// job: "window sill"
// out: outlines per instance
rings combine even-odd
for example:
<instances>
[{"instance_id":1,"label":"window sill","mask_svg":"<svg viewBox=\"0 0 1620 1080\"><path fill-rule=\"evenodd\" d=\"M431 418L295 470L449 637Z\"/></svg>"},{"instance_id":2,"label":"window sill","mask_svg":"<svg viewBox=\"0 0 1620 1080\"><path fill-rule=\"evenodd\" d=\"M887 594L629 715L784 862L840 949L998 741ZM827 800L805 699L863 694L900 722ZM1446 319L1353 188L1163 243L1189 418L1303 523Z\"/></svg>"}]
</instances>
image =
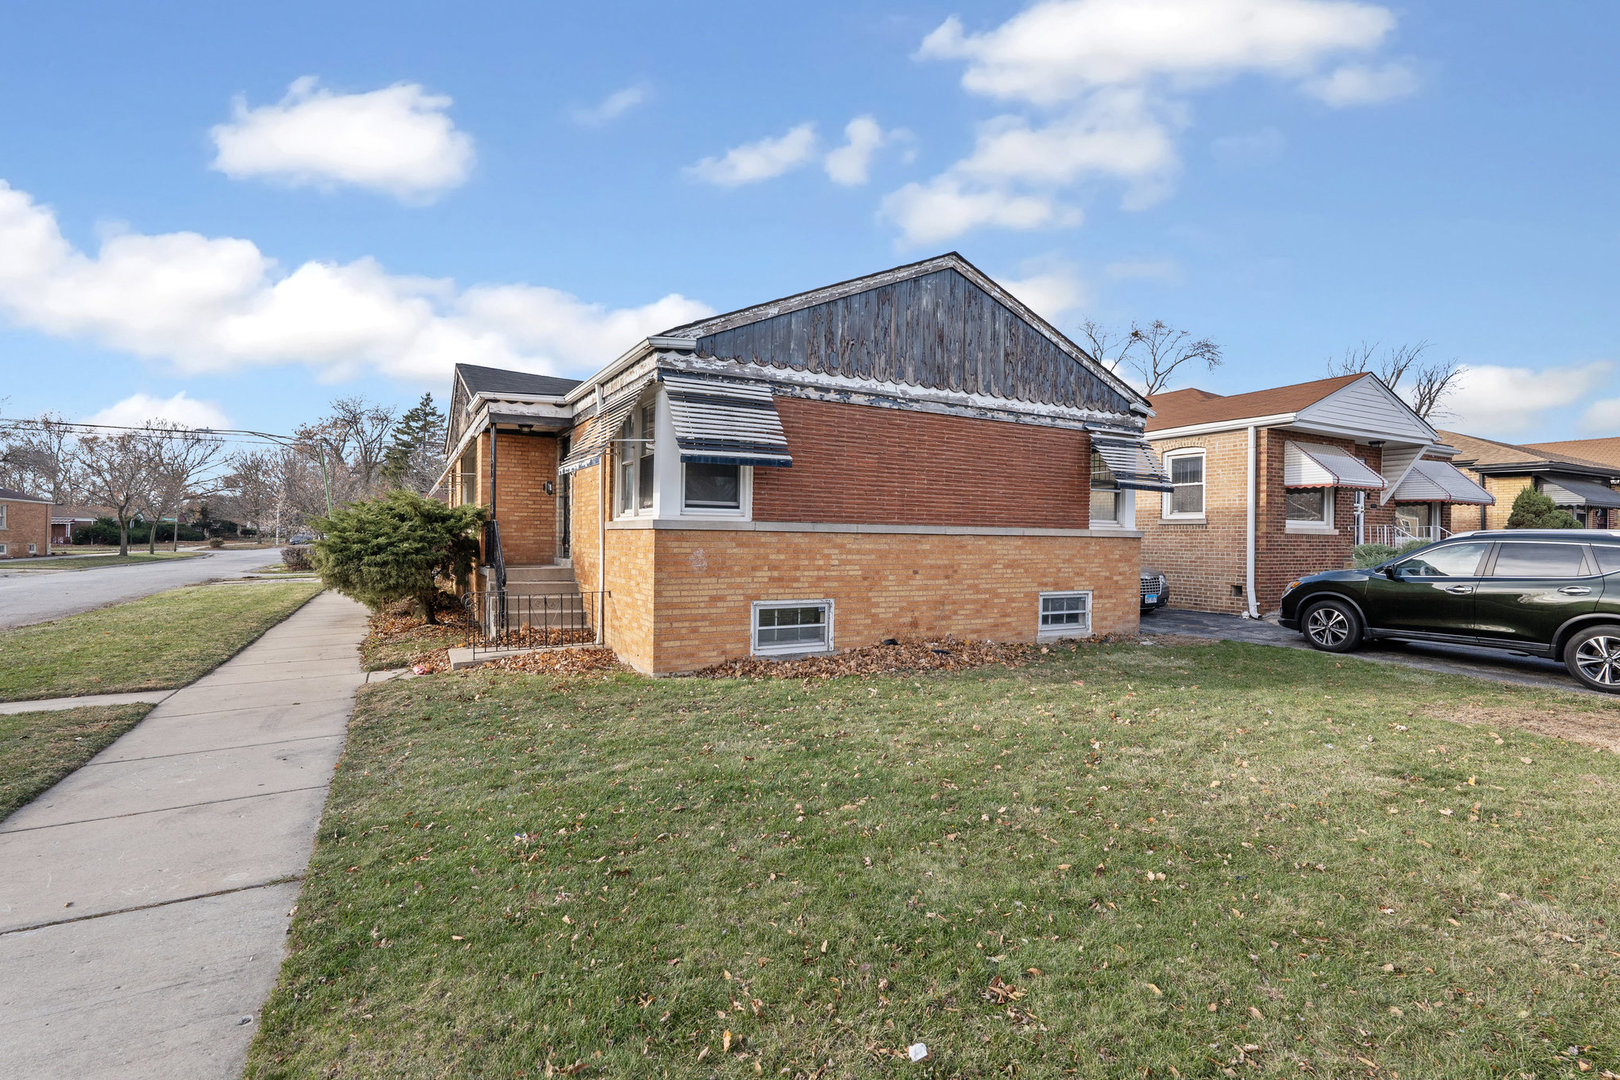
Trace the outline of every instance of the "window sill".
<instances>
[{"instance_id":1,"label":"window sill","mask_svg":"<svg viewBox=\"0 0 1620 1080\"><path fill-rule=\"evenodd\" d=\"M1037 633L1037 642L1041 642L1068 639L1086 638L1092 636L1092 632L1089 626L1084 628L1076 627L1070 627L1059 630L1042 630Z\"/></svg>"},{"instance_id":2,"label":"window sill","mask_svg":"<svg viewBox=\"0 0 1620 1080\"><path fill-rule=\"evenodd\" d=\"M1339 531L1332 526L1315 524L1288 522L1285 526L1285 532L1289 534L1318 535L1339 535Z\"/></svg>"},{"instance_id":3,"label":"window sill","mask_svg":"<svg viewBox=\"0 0 1620 1080\"><path fill-rule=\"evenodd\" d=\"M1206 515L1170 515L1168 516L1161 516L1161 522L1167 524L1207 524L1207 519Z\"/></svg>"}]
</instances>

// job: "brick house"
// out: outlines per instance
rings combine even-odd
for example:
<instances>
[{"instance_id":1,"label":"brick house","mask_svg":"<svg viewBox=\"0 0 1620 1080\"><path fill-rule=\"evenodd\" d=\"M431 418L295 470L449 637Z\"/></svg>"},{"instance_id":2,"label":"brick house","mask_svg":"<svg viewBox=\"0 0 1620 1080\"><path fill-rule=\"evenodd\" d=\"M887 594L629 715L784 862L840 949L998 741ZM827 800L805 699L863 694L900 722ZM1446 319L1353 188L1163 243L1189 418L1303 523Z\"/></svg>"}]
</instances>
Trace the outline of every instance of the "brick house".
<instances>
[{"instance_id":1,"label":"brick house","mask_svg":"<svg viewBox=\"0 0 1620 1080\"><path fill-rule=\"evenodd\" d=\"M1276 609L1286 582L1302 575L1349 565L1355 544L1449 536L1454 506L1493 502L1492 496L1448 463L1454 449L1374 375L1354 374L1227 397L1194 388L1154 395L1145 433L1169 478L1172 490L1136 516L1143 535L1143 562L1168 576L1172 606L1256 616Z\"/></svg>"},{"instance_id":2,"label":"brick house","mask_svg":"<svg viewBox=\"0 0 1620 1080\"><path fill-rule=\"evenodd\" d=\"M1139 394L961 257L953 253L681 326L643 340L580 383L459 365L453 387L446 448L448 500L490 506L497 526L486 539L486 562L504 561L507 593L577 590L592 613L606 592L601 635L631 666L654 674L690 671L728 658L813 653L921 634L1017 640L1136 631L1139 605L1140 533L1133 528L1136 490L1163 491L1166 482L1141 437L1148 406ZM499 568L491 567L482 585L493 597Z\"/></svg>"},{"instance_id":3,"label":"brick house","mask_svg":"<svg viewBox=\"0 0 1620 1080\"><path fill-rule=\"evenodd\" d=\"M73 530L93 525L99 518L115 516L115 512L109 507L59 504L53 507L51 515L51 542L53 546L71 546Z\"/></svg>"},{"instance_id":4,"label":"brick house","mask_svg":"<svg viewBox=\"0 0 1620 1080\"><path fill-rule=\"evenodd\" d=\"M50 521L52 506L51 500L37 498L17 490L0 488L0 558L22 558L50 554Z\"/></svg>"},{"instance_id":5,"label":"brick house","mask_svg":"<svg viewBox=\"0 0 1620 1080\"><path fill-rule=\"evenodd\" d=\"M1597 439L1536 446L1518 445L1447 431L1440 435L1458 451L1454 462L1496 497L1495 504L1458 517L1457 529L1505 528L1516 497L1525 488L1534 488L1551 497L1556 505L1571 512L1587 528L1620 528L1620 462L1603 460L1605 454L1620 458L1620 439ZM1593 457L1578 456L1570 447L1593 450Z\"/></svg>"}]
</instances>

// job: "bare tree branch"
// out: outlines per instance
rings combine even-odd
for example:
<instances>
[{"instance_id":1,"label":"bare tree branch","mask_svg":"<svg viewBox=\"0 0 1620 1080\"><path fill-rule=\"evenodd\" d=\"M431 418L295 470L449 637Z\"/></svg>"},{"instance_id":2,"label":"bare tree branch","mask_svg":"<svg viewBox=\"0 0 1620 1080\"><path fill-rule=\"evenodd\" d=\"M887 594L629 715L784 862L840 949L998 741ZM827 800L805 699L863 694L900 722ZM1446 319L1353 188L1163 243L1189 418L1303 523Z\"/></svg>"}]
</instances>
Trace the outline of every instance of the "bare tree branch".
<instances>
[{"instance_id":1,"label":"bare tree branch","mask_svg":"<svg viewBox=\"0 0 1620 1080\"><path fill-rule=\"evenodd\" d=\"M1435 413L1443 401L1455 388L1461 373L1460 359L1425 362L1423 358L1433 345L1427 340L1390 347L1378 356L1378 343L1364 341L1357 345L1348 347L1341 358L1327 362L1331 375L1339 375L1369 372L1377 375L1389 388L1402 396L1419 416L1427 420Z\"/></svg>"}]
</instances>

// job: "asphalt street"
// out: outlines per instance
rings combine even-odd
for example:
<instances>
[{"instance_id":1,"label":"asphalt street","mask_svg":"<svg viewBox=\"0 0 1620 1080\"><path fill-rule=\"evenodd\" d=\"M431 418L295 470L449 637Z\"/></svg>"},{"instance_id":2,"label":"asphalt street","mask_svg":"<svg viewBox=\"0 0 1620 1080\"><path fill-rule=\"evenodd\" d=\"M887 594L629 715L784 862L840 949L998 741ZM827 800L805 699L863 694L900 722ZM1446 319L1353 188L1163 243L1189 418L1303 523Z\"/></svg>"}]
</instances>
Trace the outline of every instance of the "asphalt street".
<instances>
[{"instance_id":1,"label":"asphalt street","mask_svg":"<svg viewBox=\"0 0 1620 1080\"><path fill-rule=\"evenodd\" d=\"M256 568L279 562L279 552L272 548L211 551L195 558L81 570L42 570L0 566L0 629L27 625L130 600L172 588L215 579L240 578Z\"/></svg>"}]
</instances>

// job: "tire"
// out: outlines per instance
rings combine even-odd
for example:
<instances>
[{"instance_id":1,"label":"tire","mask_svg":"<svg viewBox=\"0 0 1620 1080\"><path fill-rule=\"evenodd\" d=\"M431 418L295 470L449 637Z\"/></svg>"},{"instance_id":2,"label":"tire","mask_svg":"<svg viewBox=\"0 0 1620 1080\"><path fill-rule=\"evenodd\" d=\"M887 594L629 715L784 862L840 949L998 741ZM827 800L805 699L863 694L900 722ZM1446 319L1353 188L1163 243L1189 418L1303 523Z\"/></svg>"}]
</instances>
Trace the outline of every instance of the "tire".
<instances>
[{"instance_id":1,"label":"tire","mask_svg":"<svg viewBox=\"0 0 1620 1080\"><path fill-rule=\"evenodd\" d=\"M1601 625L1586 628L1575 634L1565 645L1563 660L1570 673L1585 686L1601 692L1620 693L1620 625Z\"/></svg>"},{"instance_id":2,"label":"tire","mask_svg":"<svg viewBox=\"0 0 1620 1080\"><path fill-rule=\"evenodd\" d=\"M1347 653L1360 646L1363 630L1360 617L1354 608L1344 601L1329 599L1312 604L1305 612L1300 623L1303 634L1314 649L1333 653Z\"/></svg>"},{"instance_id":3,"label":"tire","mask_svg":"<svg viewBox=\"0 0 1620 1080\"><path fill-rule=\"evenodd\" d=\"M1147 607L1141 608L1140 614L1143 616L1152 615L1156 613L1158 609L1156 605L1151 607Z\"/></svg>"}]
</instances>

